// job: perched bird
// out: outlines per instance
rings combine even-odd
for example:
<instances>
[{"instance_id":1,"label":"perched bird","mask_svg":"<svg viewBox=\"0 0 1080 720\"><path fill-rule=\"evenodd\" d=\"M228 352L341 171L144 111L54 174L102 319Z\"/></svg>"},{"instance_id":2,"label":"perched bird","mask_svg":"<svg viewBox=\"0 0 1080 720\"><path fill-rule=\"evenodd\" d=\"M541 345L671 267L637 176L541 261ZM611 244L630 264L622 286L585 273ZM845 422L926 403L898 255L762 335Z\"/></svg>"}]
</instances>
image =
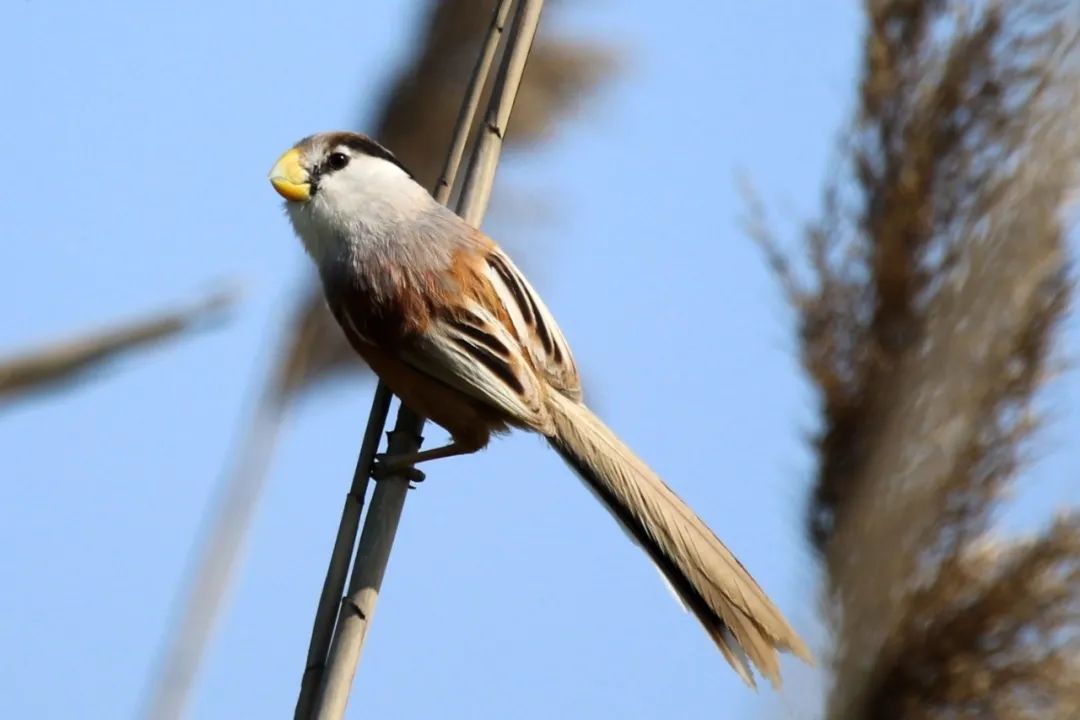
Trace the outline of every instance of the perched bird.
<instances>
[{"instance_id":1,"label":"perched bird","mask_svg":"<svg viewBox=\"0 0 1080 720\"><path fill-rule=\"evenodd\" d=\"M448 445L398 457L380 457L384 469L474 452L486 446L492 435L515 427L540 433L583 480L626 531L644 549L686 607L694 613L730 664L750 686L754 685L751 663L777 687L780 681L777 649L811 661L809 651L753 578L703 521L582 403L579 376L566 340L540 297L509 258L492 240L433 199L391 152L366 136L342 131L309 136L284 153L270 172L270 183L285 200L288 217L318 269L330 309L356 351L407 406L446 429L453 439Z\"/></svg>"}]
</instances>

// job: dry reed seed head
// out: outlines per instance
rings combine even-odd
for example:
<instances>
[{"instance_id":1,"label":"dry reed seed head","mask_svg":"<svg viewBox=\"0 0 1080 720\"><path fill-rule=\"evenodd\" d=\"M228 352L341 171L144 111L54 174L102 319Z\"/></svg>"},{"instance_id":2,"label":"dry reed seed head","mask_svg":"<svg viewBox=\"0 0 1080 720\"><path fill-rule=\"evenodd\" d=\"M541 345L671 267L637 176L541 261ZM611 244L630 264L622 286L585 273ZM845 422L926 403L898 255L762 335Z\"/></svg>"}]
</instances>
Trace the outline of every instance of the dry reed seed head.
<instances>
[{"instance_id":1,"label":"dry reed seed head","mask_svg":"<svg viewBox=\"0 0 1080 720\"><path fill-rule=\"evenodd\" d=\"M917 2L868 3L870 18L859 117L850 165L860 198L838 211L834 207L807 238L816 294L807 294L799 306L803 363L821 393L827 424L818 443L826 455L817 496L809 515L814 544L824 550L840 503L856 485L863 443L851 435L871 431L870 400L906 348L917 346L921 323L936 294L962 260L965 231L982 221L986 203L1010 179L997 177L1003 158L1014 158L1026 139L1015 118L1017 106L1033 101L1043 87L1032 51L1048 52L1054 29L1029 22L1030 32L1014 33L1016 11L994 5L956 22L953 34L942 33L943 17L951 18L956 4ZM829 204L849 196L850 192L833 188L827 194ZM826 259L840 255L857 262L844 268ZM1007 88L1013 96L1012 104L1001 102ZM1028 54L1013 57L1021 46ZM977 201L980 187L987 196Z\"/></svg>"},{"instance_id":2,"label":"dry reed seed head","mask_svg":"<svg viewBox=\"0 0 1080 720\"><path fill-rule=\"evenodd\" d=\"M865 716L877 718L1072 718L1080 705L1080 551L1080 517L1073 515L1061 518L1036 540L1012 543L985 541L973 543L946 559L931 584L914 597L905 624L895 632L888 652L891 660L870 695Z\"/></svg>"},{"instance_id":3,"label":"dry reed seed head","mask_svg":"<svg viewBox=\"0 0 1080 720\"><path fill-rule=\"evenodd\" d=\"M1054 561L1040 563L1025 549L984 543L991 515L1024 463L1024 443L1038 423L1033 399L1048 373L1053 337L1072 294L1064 257L1063 207L1073 199L1080 156L1076 134L1076 52L1062 43L1071 33L1060 2L971 3L880 0L866 3L868 25L857 119L845 151L849 172L826 190L824 219L805 234L810 278L797 304L803 365L820 392L824 425L818 437L819 471L808 516L811 538L827 560L829 594L823 604L838 630L831 708L848 718L1077 717L1077 588L1075 526L1067 534L1057 526L1035 545L1055 548ZM997 302L1011 319L1008 332L986 340L985 375L967 379L974 394L964 432L949 440L957 451L947 473L899 482L900 471L869 474L866 469L883 446L903 447L904 439L884 436L899 400L891 391L914 355L927 351L927 321L959 298L973 304ZM884 617L834 558L890 552L855 533L835 535L848 513L859 513L862 527L874 527L872 514L903 505L852 503L860 495L900 499L930 482L932 503L913 506L930 513L929 531L919 534L914 572L881 581L880 593L903 599L897 612ZM1009 254L1018 264L998 282L986 284L973 270L972 259L999 242L1028 245L1032 252ZM790 298L791 263L768 258ZM925 392L947 380L925 365ZM885 642L877 649L860 638L885 630ZM977 342L957 332L948 342Z\"/></svg>"}]
</instances>

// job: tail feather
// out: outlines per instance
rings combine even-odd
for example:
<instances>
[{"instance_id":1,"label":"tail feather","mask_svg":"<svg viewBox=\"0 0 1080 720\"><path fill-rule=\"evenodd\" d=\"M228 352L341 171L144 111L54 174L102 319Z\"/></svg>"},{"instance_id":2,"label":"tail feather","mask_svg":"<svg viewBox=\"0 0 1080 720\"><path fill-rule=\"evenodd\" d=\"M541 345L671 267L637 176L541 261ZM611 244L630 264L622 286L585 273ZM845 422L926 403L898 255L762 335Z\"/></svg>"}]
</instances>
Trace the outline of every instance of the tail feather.
<instances>
[{"instance_id":1,"label":"tail feather","mask_svg":"<svg viewBox=\"0 0 1080 720\"><path fill-rule=\"evenodd\" d=\"M780 685L778 650L792 653L808 662L814 662L808 649L743 566L706 525L657 475L613 434L594 414L581 404L561 396L554 396L548 400L556 431L549 439L551 445L578 474L627 532L644 549L686 607L696 616L732 667L751 686L755 686L750 663L776 687Z\"/></svg>"}]
</instances>

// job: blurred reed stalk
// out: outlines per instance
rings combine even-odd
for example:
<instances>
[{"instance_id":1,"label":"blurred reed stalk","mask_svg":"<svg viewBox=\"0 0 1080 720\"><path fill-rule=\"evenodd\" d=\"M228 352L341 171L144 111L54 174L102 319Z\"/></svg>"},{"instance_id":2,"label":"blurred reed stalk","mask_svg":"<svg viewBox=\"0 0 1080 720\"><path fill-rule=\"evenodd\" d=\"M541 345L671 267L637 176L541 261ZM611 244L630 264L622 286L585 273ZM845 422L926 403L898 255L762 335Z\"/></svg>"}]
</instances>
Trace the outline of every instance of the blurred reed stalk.
<instances>
[{"instance_id":1,"label":"blurred reed stalk","mask_svg":"<svg viewBox=\"0 0 1080 720\"><path fill-rule=\"evenodd\" d=\"M320 720L339 720L343 717L365 638L375 607L409 484L403 475L391 474L377 483L358 548L347 595L342 600L314 716ZM501 65L488 106L484 128L474 148L468 172L455 210L470 224L479 226L489 200L504 135L538 26L544 0L520 0L516 9L513 25L506 41ZM446 183L438 186L439 200L445 203L451 194L453 170L459 162L498 39L511 3L503 1L497 9L468 90L444 173ZM402 405L394 430L389 435L389 456L415 452L420 446L424 420ZM367 471L369 475L371 465L369 457Z\"/></svg>"},{"instance_id":2,"label":"blurred reed stalk","mask_svg":"<svg viewBox=\"0 0 1080 720\"><path fill-rule=\"evenodd\" d=\"M149 720L179 720L186 710L200 662L211 639L213 627L222 608L221 600L227 592L245 536L257 506L256 501L271 458L271 450L282 428L278 399L273 393L264 391L259 400L254 417L236 462L236 470L215 501L217 511L207 520L211 523L202 536L208 540L199 550L194 566L195 572L180 600L182 612L176 625L172 627L160 666L155 672L140 716Z\"/></svg>"},{"instance_id":3,"label":"blurred reed stalk","mask_svg":"<svg viewBox=\"0 0 1080 720\"><path fill-rule=\"evenodd\" d=\"M189 305L152 314L145 317L59 342L0 360L0 404L30 393L57 389L61 385L83 378L90 370L95 369L127 352L152 345L219 317L224 310L235 302L235 294L228 291L215 291Z\"/></svg>"}]
</instances>

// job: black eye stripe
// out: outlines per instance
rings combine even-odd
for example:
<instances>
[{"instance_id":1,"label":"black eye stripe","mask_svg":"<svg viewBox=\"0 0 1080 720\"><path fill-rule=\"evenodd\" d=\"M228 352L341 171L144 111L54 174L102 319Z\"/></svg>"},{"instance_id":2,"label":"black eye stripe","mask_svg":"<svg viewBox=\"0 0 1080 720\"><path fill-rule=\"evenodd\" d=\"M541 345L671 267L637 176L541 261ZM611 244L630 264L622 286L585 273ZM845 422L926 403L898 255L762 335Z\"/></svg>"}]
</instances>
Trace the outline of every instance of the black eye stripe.
<instances>
[{"instance_id":1,"label":"black eye stripe","mask_svg":"<svg viewBox=\"0 0 1080 720\"><path fill-rule=\"evenodd\" d=\"M351 134L344 137L342 141L344 145L355 151L390 162L402 169L409 177L413 177L413 175L396 156L383 146L371 139L365 136L357 134Z\"/></svg>"},{"instance_id":2,"label":"black eye stripe","mask_svg":"<svg viewBox=\"0 0 1080 720\"><path fill-rule=\"evenodd\" d=\"M368 156L385 160L401 168L411 178L415 178L399 159L379 143L364 135L352 132L338 131L309 136L297 144L310 147L314 142L318 152L337 151L344 151L354 160L362 155ZM333 172L333 168L328 164L328 155L323 157L322 161L312 169L313 173L326 173Z\"/></svg>"}]
</instances>

